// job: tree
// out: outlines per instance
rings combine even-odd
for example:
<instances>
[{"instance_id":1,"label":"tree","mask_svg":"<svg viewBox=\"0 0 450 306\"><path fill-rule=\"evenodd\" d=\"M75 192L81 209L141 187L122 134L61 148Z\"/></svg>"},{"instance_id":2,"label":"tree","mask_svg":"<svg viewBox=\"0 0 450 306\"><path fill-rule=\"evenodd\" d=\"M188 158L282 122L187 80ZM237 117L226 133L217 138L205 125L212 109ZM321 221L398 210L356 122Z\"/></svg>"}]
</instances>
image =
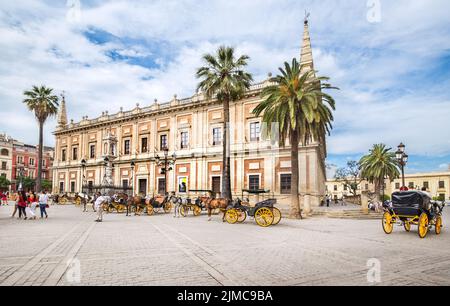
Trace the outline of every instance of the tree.
<instances>
[{"instance_id":1,"label":"tree","mask_svg":"<svg viewBox=\"0 0 450 306\"><path fill-rule=\"evenodd\" d=\"M41 185L41 187L43 190L50 191L52 190L52 182L48 180L42 180Z\"/></svg>"},{"instance_id":2,"label":"tree","mask_svg":"<svg viewBox=\"0 0 450 306\"><path fill-rule=\"evenodd\" d=\"M399 165L394 152L391 152L392 148L387 148L385 144L375 144L368 154L364 156L360 159L359 164L360 169L362 178L367 180L371 183L375 183L375 191L378 199L380 199L380 195L383 184L386 177L392 181L400 176Z\"/></svg>"},{"instance_id":3,"label":"tree","mask_svg":"<svg viewBox=\"0 0 450 306\"><path fill-rule=\"evenodd\" d=\"M207 99L211 99L214 97L223 104L224 117L223 128L223 144L222 191L223 199L231 200L230 155L230 137L229 128L230 116L229 112L230 102L240 100L246 91L250 88L252 80L252 75L244 70L247 65L249 58L247 55L243 55L237 59L235 57L235 51L233 47L220 46L215 55L211 54L204 55L203 59L205 66L198 69L196 74L197 78L201 79L197 89L203 91Z\"/></svg>"},{"instance_id":4,"label":"tree","mask_svg":"<svg viewBox=\"0 0 450 306\"><path fill-rule=\"evenodd\" d=\"M263 121L268 128L274 123L278 124L279 133L281 146L285 146L285 140L288 138L291 146L291 165L292 169L291 188L291 203L290 218L301 218L299 198L299 144L306 145L313 141L324 142L327 133L329 134L332 128L333 117L332 112L335 108L335 101L331 96L323 92L324 89L337 89L326 82L330 79L326 77L315 77L315 71L310 71L302 74L300 65L294 57L291 65L285 61L285 68L279 68L281 74L270 80L275 84L263 89L261 96L263 100L252 112L257 116L263 115ZM265 129L264 134L269 135L272 133L271 129Z\"/></svg>"},{"instance_id":5,"label":"tree","mask_svg":"<svg viewBox=\"0 0 450 306\"><path fill-rule=\"evenodd\" d=\"M23 190L27 191L30 190L34 190L36 185L37 180L31 178L27 176L22 176L17 178L18 182L22 182L22 186Z\"/></svg>"},{"instance_id":6,"label":"tree","mask_svg":"<svg viewBox=\"0 0 450 306\"><path fill-rule=\"evenodd\" d=\"M11 183L5 176L1 175L0 178L0 190L8 190L10 185L11 185Z\"/></svg>"},{"instance_id":7,"label":"tree","mask_svg":"<svg viewBox=\"0 0 450 306\"><path fill-rule=\"evenodd\" d=\"M43 130L45 122L48 118L57 114L59 104L59 100L57 96L53 94L53 89L46 87L42 85L41 87L33 86L32 90L26 91L24 93L25 98L23 101L27 106L30 111L34 113L36 119L37 119L39 127L39 139L38 162L38 170L36 182L36 188L39 192L41 188L42 167L43 147Z\"/></svg>"},{"instance_id":8,"label":"tree","mask_svg":"<svg viewBox=\"0 0 450 306\"><path fill-rule=\"evenodd\" d=\"M346 167L338 168L335 175L335 179L343 184L344 188L347 188L353 196L356 196L358 188L362 180L360 177L359 165L357 161L348 161Z\"/></svg>"}]
</instances>

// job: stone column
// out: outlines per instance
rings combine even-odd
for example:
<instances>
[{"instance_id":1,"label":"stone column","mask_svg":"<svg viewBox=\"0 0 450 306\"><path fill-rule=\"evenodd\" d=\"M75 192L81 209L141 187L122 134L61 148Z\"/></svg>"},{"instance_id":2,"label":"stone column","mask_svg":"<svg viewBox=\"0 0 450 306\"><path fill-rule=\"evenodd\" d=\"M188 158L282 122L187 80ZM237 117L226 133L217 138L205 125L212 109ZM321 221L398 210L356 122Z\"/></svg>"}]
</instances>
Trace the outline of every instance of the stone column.
<instances>
[{"instance_id":1,"label":"stone column","mask_svg":"<svg viewBox=\"0 0 450 306\"><path fill-rule=\"evenodd\" d=\"M303 207L301 207L303 210L303 214L306 216L310 214L311 210L311 199L309 194L305 194L303 197Z\"/></svg>"},{"instance_id":2,"label":"stone column","mask_svg":"<svg viewBox=\"0 0 450 306\"><path fill-rule=\"evenodd\" d=\"M361 194L361 208L363 212L363 213L367 214L369 213L368 206L368 191L362 191Z\"/></svg>"}]
</instances>

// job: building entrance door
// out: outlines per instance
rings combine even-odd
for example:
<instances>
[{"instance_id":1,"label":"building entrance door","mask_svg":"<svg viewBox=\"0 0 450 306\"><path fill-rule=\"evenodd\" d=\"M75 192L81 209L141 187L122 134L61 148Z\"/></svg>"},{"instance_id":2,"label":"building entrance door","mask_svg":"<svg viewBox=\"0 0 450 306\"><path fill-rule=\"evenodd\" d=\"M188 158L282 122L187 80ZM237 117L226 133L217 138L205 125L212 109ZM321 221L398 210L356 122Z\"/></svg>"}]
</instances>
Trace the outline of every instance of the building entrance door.
<instances>
[{"instance_id":1,"label":"building entrance door","mask_svg":"<svg viewBox=\"0 0 450 306\"><path fill-rule=\"evenodd\" d=\"M212 190L216 195L216 196L221 193L221 177L219 176L216 176L212 177Z\"/></svg>"},{"instance_id":2,"label":"building entrance door","mask_svg":"<svg viewBox=\"0 0 450 306\"><path fill-rule=\"evenodd\" d=\"M147 180L145 179L139 179L139 194L141 194L145 196L147 195Z\"/></svg>"}]
</instances>

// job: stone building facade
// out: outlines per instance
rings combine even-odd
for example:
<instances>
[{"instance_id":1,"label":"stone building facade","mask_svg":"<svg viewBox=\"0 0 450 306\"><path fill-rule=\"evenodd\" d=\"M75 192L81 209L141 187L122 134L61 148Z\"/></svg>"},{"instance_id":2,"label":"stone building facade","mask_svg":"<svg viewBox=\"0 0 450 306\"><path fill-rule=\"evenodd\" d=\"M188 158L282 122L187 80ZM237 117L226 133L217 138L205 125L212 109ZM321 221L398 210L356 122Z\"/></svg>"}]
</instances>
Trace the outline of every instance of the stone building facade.
<instances>
[{"instance_id":1,"label":"stone building facade","mask_svg":"<svg viewBox=\"0 0 450 306\"><path fill-rule=\"evenodd\" d=\"M180 194L190 195L190 190L205 189L220 193L222 174L222 127L224 115L221 104L215 100L208 100L199 92L188 99L179 99L175 96L170 102L142 107L138 104L134 109L127 111L121 110L114 115L104 111L100 117L93 119L85 117L79 122L67 122L66 101L62 101L61 110L58 116L58 127L54 134L56 138L56 147L53 171L53 180L54 192L79 192L84 184L89 186L101 184L109 167L105 162L105 157L111 160L113 184L131 186L135 194L160 194L166 191L174 191ZM243 99L230 105L231 147L231 184L233 196L240 196L243 189L268 189L281 203L288 204L290 196L291 170L290 156L291 152L289 146L282 148L273 140L263 139L261 135L262 125L261 118L253 116L252 111L261 100L260 95L262 89L270 84L269 79L252 86ZM326 148L324 143L314 143L305 147L301 147L299 152L301 201L306 207L319 205L321 199L325 193L325 168ZM301 59L302 69L313 69L312 53L307 22L305 23ZM156 157L164 155L163 149L167 146L170 156L176 153L176 161L172 171L168 171L167 182L156 162ZM82 160L86 161L85 167L80 166Z\"/></svg>"}]
</instances>

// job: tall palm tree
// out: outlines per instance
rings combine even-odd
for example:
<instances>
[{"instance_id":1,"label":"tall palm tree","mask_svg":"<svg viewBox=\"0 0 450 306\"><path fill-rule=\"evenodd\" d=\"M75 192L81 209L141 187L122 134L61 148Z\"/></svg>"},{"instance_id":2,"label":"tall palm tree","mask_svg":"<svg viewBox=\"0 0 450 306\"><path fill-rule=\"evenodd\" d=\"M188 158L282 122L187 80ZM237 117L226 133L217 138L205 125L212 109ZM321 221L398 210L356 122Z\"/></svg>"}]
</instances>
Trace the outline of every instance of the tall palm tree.
<instances>
[{"instance_id":1,"label":"tall palm tree","mask_svg":"<svg viewBox=\"0 0 450 306\"><path fill-rule=\"evenodd\" d=\"M38 171L36 181L36 190L41 191L42 166L43 148L43 130L45 122L48 118L57 114L59 103L59 99L57 95L53 95L53 89L47 87L43 86L33 86L31 90L24 91L25 98L23 101L27 106L30 111L34 113L39 125L39 139L38 162Z\"/></svg>"},{"instance_id":2,"label":"tall palm tree","mask_svg":"<svg viewBox=\"0 0 450 306\"><path fill-rule=\"evenodd\" d=\"M230 102L238 100L242 98L244 93L249 89L252 81L252 75L244 70L248 63L249 56L243 55L236 59L235 54L235 50L231 47L222 46L217 49L216 54L207 54L203 56L204 66L198 69L196 74L197 78L201 79L197 89L203 91L207 99L211 99L215 97L223 104L224 115L223 130L223 153L222 182L222 197L231 201L230 156L230 137L229 128L230 116L229 112Z\"/></svg>"},{"instance_id":3,"label":"tall palm tree","mask_svg":"<svg viewBox=\"0 0 450 306\"><path fill-rule=\"evenodd\" d=\"M359 166L361 171L361 177L369 181L370 183L374 183L377 197L379 197L381 189L384 183L385 178L388 178L392 181L400 176L399 165L398 161L396 158L395 153L391 151L391 148L387 148L385 144L375 144L372 149L369 150L369 154L362 157L359 162Z\"/></svg>"},{"instance_id":4,"label":"tall palm tree","mask_svg":"<svg viewBox=\"0 0 450 306\"><path fill-rule=\"evenodd\" d=\"M263 89L261 96L263 100L253 111L256 116L263 114L263 122L267 123L268 128L273 123L278 123L280 142L280 146L285 146L285 140L288 139L292 148L291 153L291 165L292 169L291 192L292 197L290 215L291 218L301 218L299 198L299 144L306 145L313 141L325 142L326 133L329 134L332 128L331 122L334 120L332 112L335 108L335 101L331 96L323 92L324 89L337 89L326 82L330 79L326 77L315 77L314 71L309 71L305 73L301 74L301 67L297 60L294 58L291 65L285 61L285 68L279 68L281 74L276 76L271 80L274 84ZM271 133L270 129L266 129L264 134L268 135Z\"/></svg>"}]
</instances>

